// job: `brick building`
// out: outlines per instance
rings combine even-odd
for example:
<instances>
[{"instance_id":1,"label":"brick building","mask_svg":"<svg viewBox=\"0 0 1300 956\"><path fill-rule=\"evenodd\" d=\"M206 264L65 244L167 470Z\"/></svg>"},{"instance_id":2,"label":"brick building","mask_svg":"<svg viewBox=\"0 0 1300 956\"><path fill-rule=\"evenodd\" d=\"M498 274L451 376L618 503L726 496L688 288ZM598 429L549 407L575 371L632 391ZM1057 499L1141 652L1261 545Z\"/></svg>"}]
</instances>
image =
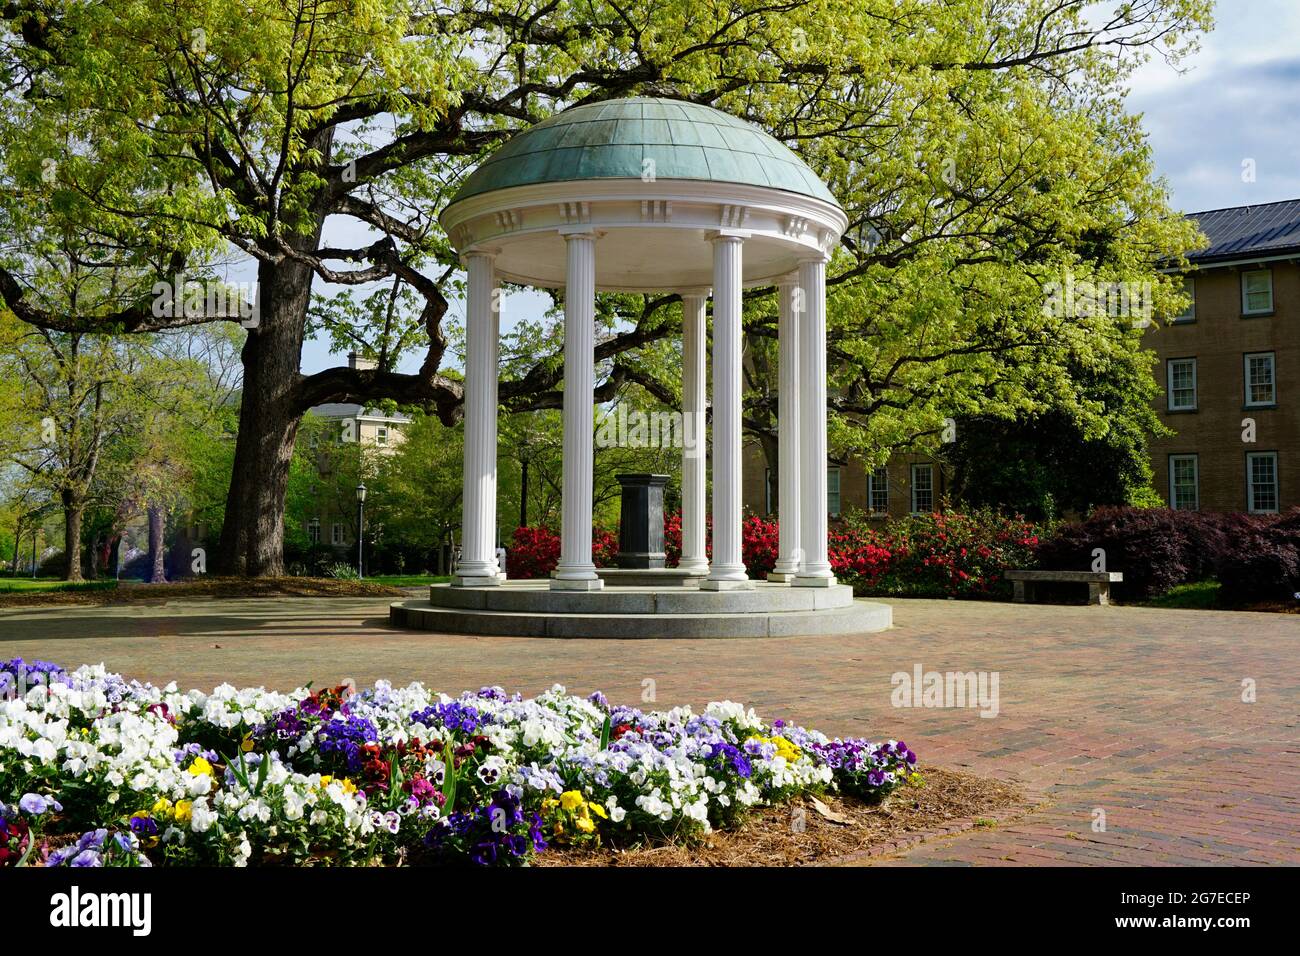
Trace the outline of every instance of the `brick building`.
<instances>
[{"instance_id":1,"label":"brick building","mask_svg":"<svg viewBox=\"0 0 1300 956\"><path fill-rule=\"evenodd\" d=\"M1193 213L1210 246L1189 258L1194 268L1183 278L1193 302L1173 323L1152 325L1144 341L1160 358L1156 374L1164 390L1157 407L1162 421L1177 434L1151 443L1156 488L1172 507L1213 511L1277 512L1300 503L1300 200Z\"/></svg>"},{"instance_id":2,"label":"brick building","mask_svg":"<svg viewBox=\"0 0 1300 956\"><path fill-rule=\"evenodd\" d=\"M1155 488L1172 507L1219 511L1277 512L1300 504L1300 199L1282 202L1193 213L1210 245L1189 258L1192 268L1184 279L1193 304L1170 323L1153 323L1143 341L1160 358L1156 373L1163 390L1156 411L1175 436L1151 442ZM943 463L921 454L900 453L870 476L858 462L828 466L829 503L832 514L854 508L883 518L927 511L942 497L951 481ZM746 445L744 481L746 506L758 514L776 512L775 475L770 475L759 443Z\"/></svg>"}]
</instances>

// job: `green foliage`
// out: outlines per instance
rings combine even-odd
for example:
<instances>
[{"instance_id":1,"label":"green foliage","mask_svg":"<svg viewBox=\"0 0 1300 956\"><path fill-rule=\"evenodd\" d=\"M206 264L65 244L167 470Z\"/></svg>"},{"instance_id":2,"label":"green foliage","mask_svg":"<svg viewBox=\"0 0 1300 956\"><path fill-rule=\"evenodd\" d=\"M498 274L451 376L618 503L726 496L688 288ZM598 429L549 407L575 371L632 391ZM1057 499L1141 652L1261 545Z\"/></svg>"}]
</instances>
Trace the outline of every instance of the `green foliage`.
<instances>
[{"instance_id":1,"label":"green foliage","mask_svg":"<svg viewBox=\"0 0 1300 956\"><path fill-rule=\"evenodd\" d=\"M746 0L715 8L689 0L583 4L457 0L435 7L399 0L290 7L273 0L197 0L180 5L94 0L55 6L19 1L6 10L15 27L0 59L12 92L0 125L0 176L9 231L39 246L52 244L72 224L84 225L139 267L165 274L178 259L192 268L231 246L258 260L262 277L277 280L306 270L359 292L274 316L275 336L256 337L248 354L274 348L282 366L295 367L307 328L382 362L380 373L308 375L272 396L300 413L317 402L348 399L421 404L450 425L460 401L459 377L448 360L450 306L464 291L453 250L432 219L473 163L519 131L576 102L647 92L695 98L753 120L796 149L841 200L851 224L829 267L831 449L878 465L896 448L934 449L945 418L1027 420L1057 412L1091 438L1107 432L1107 411L1079 374L1119 375L1137 347L1131 320L1104 315L1050 315L1042 308L1052 282L1150 283L1157 314L1177 312L1177 289L1155 267L1195 246L1194 228L1170 211L1139 122L1124 112L1124 88L1134 69L1154 54L1177 64L1211 22L1209 0L1150 0L1140 3L950 0L799 0L778 6ZM635 385L662 402L678 388L675 334L681 321L671 296L603 295L598 307L604 401ZM503 352L502 404L511 411L556 407L561 376L556 324L550 319L518 327ZM776 309L771 289L753 289L744 315L751 356L771 351ZM746 427L768 438L774 426L775 391L756 380L746 394ZM370 231L365 247L338 250L317 238L330 215ZM277 487L237 495L242 528L283 506ZM127 292L104 328L153 328L142 295ZM418 376L388 371L422 336L428 351ZM264 395L249 394L244 407L261 412Z\"/></svg>"}]
</instances>

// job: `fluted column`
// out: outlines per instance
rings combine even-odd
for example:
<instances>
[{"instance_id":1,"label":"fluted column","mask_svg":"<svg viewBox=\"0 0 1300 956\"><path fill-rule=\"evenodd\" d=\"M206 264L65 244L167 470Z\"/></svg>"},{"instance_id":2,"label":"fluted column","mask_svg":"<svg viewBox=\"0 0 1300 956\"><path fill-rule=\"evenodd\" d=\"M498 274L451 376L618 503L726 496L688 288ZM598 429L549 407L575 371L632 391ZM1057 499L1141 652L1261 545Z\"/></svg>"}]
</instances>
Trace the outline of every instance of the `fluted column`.
<instances>
[{"instance_id":1,"label":"fluted column","mask_svg":"<svg viewBox=\"0 0 1300 956\"><path fill-rule=\"evenodd\" d=\"M599 590L603 583L597 575L592 559L594 436L595 235L589 231L565 234L567 262L565 297L561 556L550 587L559 590Z\"/></svg>"},{"instance_id":2,"label":"fluted column","mask_svg":"<svg viewBox=\"0 0 1300 956\"><path fill-rule=\"evenodd\" d=\"M773 570L768 576L768 581L789 582L800 572L802 559L800 532L800 423L799 314L803 309L803 295L797 287L798 274L785 277L778 285L779 313L778 472L779 555Z\"/></svg>"},{"instance_id":3,"label":"fluted column","mask_svg":"<svg viewBox=\"0 0 1300 956\"><path fill-rule=\"evenodd\" d=\"M828 587L836 583L828 559L826 324L825 256L814 256L800 262L798 272L798 292L804 305L800 315L799 356L801 387L800 414L801 473L800 480L801 511L800 524L803 554L802 568L792 583L796 586Z\"/></svg>"},{"instance_id":4,"label":"fluted column","mask_svg":"<svg viewBox=\"0 0 1300 956\"><path fill-rule=\"evenodd\" d=\"M741 440L742 356L742 237L721 234L713 239L713 394L712 411L713 433L713 547L711 572L700 587L710 590L725 590L754 587L747 578L742 556Z\"/></svg>"},{"instance_id":5,"label":"fluted column","mask_svg":"<svg viewBox=\"0 0 1300 956\"><path fill-rule=\"evenodd\" d=\"M462 554L452 584L460 587L494 585L502 581L496 557L497 407L499 339L499 315L492 252L474 251L463 257L468 279L467 290L464 415Z\"/></svg>"},{"instance_id":6,"label":"fluted column","mask_svg":"<svg viewBox=\"0 0 1300 956\"><path fill-rule=\"evenodd\" d=\"M706 355L706 292L683 294L682 373L682 407L684 431L682 468L682 516L680 569L704 572L710 570L706 549Z\"/></svg>"}]
</instances>

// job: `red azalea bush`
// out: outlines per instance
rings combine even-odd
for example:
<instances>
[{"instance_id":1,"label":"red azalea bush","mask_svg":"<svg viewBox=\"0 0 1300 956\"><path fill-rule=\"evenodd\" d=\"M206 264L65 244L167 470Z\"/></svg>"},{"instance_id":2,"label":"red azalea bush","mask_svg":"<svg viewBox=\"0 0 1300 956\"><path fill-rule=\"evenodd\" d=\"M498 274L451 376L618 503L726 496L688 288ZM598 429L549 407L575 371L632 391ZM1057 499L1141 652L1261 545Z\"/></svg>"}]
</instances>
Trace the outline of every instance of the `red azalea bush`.
<instances>
[{"instance_id":1,"label":"red azalea bush","mask_svg":"<svg viewBox=\"0 0 1300 956\"><path fill-rule=\"evenodd\" d=\"M664 546L667 557L665 566L676 567L680 564L682 541L682 518L681 511L665 514L664 529ZM706 517L705 548L706 558L712 560L712 518Z\"/></svg>"},{"instance_id":2,"label":"red azalea bush","mask_svg":"<svg viewBox=\"0 0 1300 956\"><path fill-rule=\"evenodd\" d=\"M755 515L748 515L742 523L742 558L748 576L753 579L765 579L768 573L774 570L775 564L779 556L779 527L777 522L765 520Z\"/></svg>"},{"instance_id":3,"label":"red azalea bush","mask_svg":"<svg viewBox=\"0 0 1300 956\"><path fill-rule=\"evenodd\" d=\"M511 579L535 579L548 577L558 564L561 551L561 540L558 532L543 526L517 528L513 534L507 558L507 573ZM611 567L615 565L618 551L618 541L616 533L593 527L592 559L596 567Z\"/></svg>"},{"instance_id":4,"label":"red azalea bush","mask_svg":"<svg viewBox=\"0 0 1300 956\"><path fill-rule=\"evenodd\" d=\"M864 594L927 597L1006 597L1011 587L1002 577L1006 569L1032 567L1034 550L1040 541L1038 527L1020 517L1006 517L988 508L970 511L913 515L877 529L856 516L847 518L842 529L831 534L831 563L835 574Z\"/></svg>"}]
</instances>

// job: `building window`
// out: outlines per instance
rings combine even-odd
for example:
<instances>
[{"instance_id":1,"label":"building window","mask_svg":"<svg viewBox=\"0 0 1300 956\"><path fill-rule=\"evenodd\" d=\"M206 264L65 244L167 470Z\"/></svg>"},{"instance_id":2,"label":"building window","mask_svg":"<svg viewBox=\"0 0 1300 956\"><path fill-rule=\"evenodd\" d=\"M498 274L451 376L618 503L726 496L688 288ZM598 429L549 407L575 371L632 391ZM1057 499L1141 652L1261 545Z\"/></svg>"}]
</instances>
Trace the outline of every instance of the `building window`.
<instances>
[{"instance_id":1,"label":"building window","mask_svg":"<svg viewBox=\"0 0 1300 956\"><path fill-rule=\"evenodd\" d=\"M886 514L888 510L888 481L887 470L885 466L881 466L870 473L868 477L868 502L869 510L875 514Z\"/></svg>"},{"instance_id":2,"label":"building window","mask_svg":"<svg viewBox=\"0 0 1300 956\"><path fill-rule=\"evenodd\" d=\"M308 524L308 533L309 539L312 544L319 544L321 539L321 528L319 518L311 518Z\"/></svg>"},{"instance_id":3,"label":"building window","mask_svg":"<svg viewBox=\"0 0 1300 956\"><path fill-rule=\"evenodd\" d=\"M1273 297L1272 274L1271 269L1263 269L1242 272L1242 310L1244 315L1255 315L1271 313L1273 309Z\"/></svg>"},{"instance_id":4,"label":"building window","mask_svg":"<svg viewBox=\"0 0 1300 956\"><path fill-rule=\"evenodd\" d=\"M833 517L838 517L841 512L841 490L840 471L838 467L832 466L827 469L827 496L828 514ZM777 482L777 476L769 469L765 469L764 474L765 500L765 513L770 516L776 513L774 503L779 505L779 490Z\"/></svg>"},{"instance_id":5,"label":"building window","mask_svg":"<svg viewBox=\"0 0 1300 956\"><path fill-rule=\"evenodd\" d=\"M934 512L934 497L933 464L925 464L912 464L911 469L911 512L917 514Z\"/></svg>"},{"instance_id":6,"label":"building window","mask_svg":"<svg viewBox=\"0 0 1300 956\"><path fill-rule=\"evenodd\" d=\"M376 445L381 446L385 446L388 444L389 432L388 426L384 425L377 426L376 435Z\"/></svg>"},{"instance_id":7,"label":"building window","mask_svg":"<svg viewBox=\"0 0 1300 956\"><path fill-rule=\"evenodd\" d=\"M1197 364L1195 358L1181 358L1167 360L1167 398L1169 411L1191 411L1197 409Z\"/></svg>"},{"instance_id":8,"label":"building window","mask_svg":"<svg viewBox=\"0 0 1300 956\"><path fill-rule=\"evenodd\" d=\"M1196 317L1195 304L1195 286L1194 279L1190 276L1181 276L1182 286L1181 293L1188 298L1188 304L1183 311L1175 315L1173 321L1177 323L1183 323L1194 322Z\"/></svg>"},{"instance_id":9,"label":"building window","mask_svg":"<svg viewBox=\"0 0 1300 956\"><path fill-rule=\"evenodd\" d=\"M1252 513L1276 513L1279 509L1279 498L1277 456L1277 452L1265 452L1246 454L1247 470L1248 510Z\"/></svg>"},{"instance_id":10,"label":"building window","mask_svg":"<svg viewBox=\"0 0 1300 956\"><path fill-rule=\"evenodd\" d=\"M1244 358L1245 403L1246 407L1269 406L1275 405L1277 400L1276 392L1275 359L1274 352L1266 353L1246 353Z\"/></svg>"},{"instance_id":11,"label":"building window","mask_svg":"<svg viewBox=\"0 0 1300 956\"><path fill-rule=\"evenodd\" d=\"M828 514L833 517L838 517L841 512L841 473L839 467L829 467L827 471L827 502Z\"/></svg>"},{"instance_id":12,"label":"building window","mask_svg":"<svg viewBox=\"0 0 1300 956\"><path fill-rule=\"evenodd\" d=\"M1199 510L1199 477L1198 454L1177 454L1169 456L1169 499L1170 507L1176 510Z\"/></svg>"},{"instance_id":13,"label":"building window","mask_svg":"<svg viewBox=\"0 0 1300 956\"><path fill-rule=\"evenodd\" d=\"M336 522L332 524L331 540L332 544L336 546L341 545L345 543L344 534L344 528L342 523Z\"/></svg>"}]
</instances>

